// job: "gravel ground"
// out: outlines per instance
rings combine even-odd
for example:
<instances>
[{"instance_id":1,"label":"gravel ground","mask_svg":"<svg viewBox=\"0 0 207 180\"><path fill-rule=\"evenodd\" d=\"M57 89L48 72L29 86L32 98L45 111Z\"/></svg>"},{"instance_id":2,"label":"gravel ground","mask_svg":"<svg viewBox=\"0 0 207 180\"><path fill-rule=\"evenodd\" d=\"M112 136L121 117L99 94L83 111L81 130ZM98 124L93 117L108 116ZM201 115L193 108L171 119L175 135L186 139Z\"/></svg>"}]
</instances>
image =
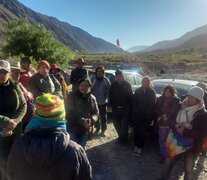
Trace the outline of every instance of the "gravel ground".
<instances>
[{"instance_id":1,"label":"gravel ground","mask_svg":"<svg viewBox=\"0 0 207 180\"><path fill-rule=\"evenodd\" d=\"M158 148L157 141L149 138L145 147L143 156L140 158L135 157L132 153L133 151L133 137L132 132L129 138L130 142L129 148L124 148L118 144L116 140L117 136L112 123L110 123L106 132L106 137L98 136L94 137L94 139L88 142L87 147L87 153L90 161L93 168L93 179L96 180L155 180L159 178L164 166L158 162ZM200 156L197 161L194 171L194 179L203 180L207 180L207 158ZM183 162L181 159L175 166L171 174L170 180L179 180L183 179L183 171L182 173L183 166Z\"/></svg>"}]
</instances>

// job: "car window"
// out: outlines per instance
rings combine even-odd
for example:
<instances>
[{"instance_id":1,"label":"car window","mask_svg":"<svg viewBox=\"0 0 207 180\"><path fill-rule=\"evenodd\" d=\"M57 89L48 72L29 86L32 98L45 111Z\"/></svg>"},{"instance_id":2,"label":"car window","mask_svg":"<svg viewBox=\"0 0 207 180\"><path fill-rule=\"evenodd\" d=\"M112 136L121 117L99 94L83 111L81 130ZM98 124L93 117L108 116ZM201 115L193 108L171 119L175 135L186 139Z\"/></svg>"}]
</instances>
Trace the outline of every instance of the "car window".
<instances>
[{"instance_id":1,"label":"car window","mask_svg":"<svg viewBox=\"0 0 207 180\"><path fill-rule=\"evenodd\" d=\"M158 83L160 82L156 83L158 82L155 83L154 81L153 86L153 87L156 93L158 94L162 94L162 93L164 89L166 85L167 87L167 83Z\"/></svg>"},{"instance_id":2,"label":"car window","mask_svg":"<svg viewBox=\"0 0 207 180\"><path fill-rule=\"evenodd\" d=\"M93 71L88 71L88 75L90 80L93 81L95 78L95 72Z\"/></svg>"},{"instance_id":3,"label":"car window","mask_svg":"<svg viewBox=\"0 0 207 180\"><path fill-rule=\"evenodd\" d=\"M105 75L109 80L111 84L115 81L115 76L113 74L109 73L105 73Z\"/></svg>"},{"instance_id":4,"label":"car window","mask_svg":"<svg viewBox=\"0 0 207 180\"><path fill-rule=\"evenodd\" d=\"M136 85L135 77L134 74L127 74L129 73L125 74L124 74L126 82L127 81L132 85Z\"/></svg>"},{"instance_id":5,"label":"car window","mask_svg":"<svg viewBox=\"0 0 207 180\"><path fill-rule=\"evenodd\" d=\"M187 94L187 93L191 86L189 85L175 84L174 86L177 92L177 95L180 97Z\"/></svg>"},{"instance_id":6,"label":"car window","mask_svg":"<svg viewBox=\"0 0 207 180\"><path fill-rule=\"evenodd\" d=\"M141 86L142 80L142 76L141 76L137 74L135 74L135 78L136 84L137 85Z\"/></svg>"}]
</instances>

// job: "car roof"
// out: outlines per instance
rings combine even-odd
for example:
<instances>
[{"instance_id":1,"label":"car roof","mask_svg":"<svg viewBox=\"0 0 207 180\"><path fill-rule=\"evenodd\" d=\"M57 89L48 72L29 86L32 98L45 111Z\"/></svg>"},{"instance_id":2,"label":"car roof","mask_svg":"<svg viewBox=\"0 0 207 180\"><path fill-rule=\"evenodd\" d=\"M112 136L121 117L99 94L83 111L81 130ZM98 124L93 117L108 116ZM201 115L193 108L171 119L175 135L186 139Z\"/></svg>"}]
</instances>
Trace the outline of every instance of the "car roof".
<instances>
[{"instance_id":1,"label":"car roof","mask_svg":"<svg viewBox=\"0 0 207 180\"><path fill-rule=\"evenodd\" d=\"M115 75L116 70L113 70L109 69L111 70L107 69L106 68L105 73L110 73ZM121 70L122 72L127 73L140 74L135 71L125 70Z\"/></svg>"},{"instance_id":2,"label":"car roof","mask_svg":"<svg viewBox=\"0 0 207 180\"><path fill-rule=\"evenodd\" d=\"M154 83L154 82L157 83L155 82L163 83L178 84L186 85L193 86L197 84L199 82L197 81L188 80L178 79L156 79L151 81Z\"/></svg>"}]
</instances>

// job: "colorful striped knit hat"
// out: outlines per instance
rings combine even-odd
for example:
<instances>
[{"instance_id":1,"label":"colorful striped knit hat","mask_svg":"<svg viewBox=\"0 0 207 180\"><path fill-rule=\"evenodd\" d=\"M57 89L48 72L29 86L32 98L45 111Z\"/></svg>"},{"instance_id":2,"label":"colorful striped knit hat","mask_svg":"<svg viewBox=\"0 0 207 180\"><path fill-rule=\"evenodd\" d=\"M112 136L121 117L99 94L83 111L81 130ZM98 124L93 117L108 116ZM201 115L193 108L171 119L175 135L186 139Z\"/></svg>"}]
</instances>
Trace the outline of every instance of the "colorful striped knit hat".
<instances>
[{"instance_id":1,"label":"colorful striped knit hat","mask_svg":"<svg viewBox=\"0 0 207 180\"><path fill-rule=\"evenodd\" d=\"M35 101L36 110L35 111L35 115L38 117L42 118L46 120L55 121L65 121L65 109L63 101L58 97L58 96L47 93L37 97Z\"/></svg>"}]
</instances>

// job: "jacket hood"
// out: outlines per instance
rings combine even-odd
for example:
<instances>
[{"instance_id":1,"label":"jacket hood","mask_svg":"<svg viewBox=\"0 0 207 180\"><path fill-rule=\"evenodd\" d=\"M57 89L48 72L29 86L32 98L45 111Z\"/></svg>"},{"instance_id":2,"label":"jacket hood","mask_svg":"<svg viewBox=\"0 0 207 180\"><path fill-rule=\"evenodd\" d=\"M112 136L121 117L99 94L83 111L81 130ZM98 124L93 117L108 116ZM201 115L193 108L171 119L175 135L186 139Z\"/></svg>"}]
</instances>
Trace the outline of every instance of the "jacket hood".
<instances>
[{"instance_id":1,"label":"jacket hood","mask_svg":"<svg viewBox=\"0 0 207 180\"><path fill-rule=\"evenodd\" d=\"M32 130L26 133L23 137L22 145L21 145L24 157L28 164L32 167L38 169L46 169L52 166L63 154L66 150L70 141L70 137L68 133L65 130L56 128L57 129L38 129Z\"/></svg>"}]
</instances>

